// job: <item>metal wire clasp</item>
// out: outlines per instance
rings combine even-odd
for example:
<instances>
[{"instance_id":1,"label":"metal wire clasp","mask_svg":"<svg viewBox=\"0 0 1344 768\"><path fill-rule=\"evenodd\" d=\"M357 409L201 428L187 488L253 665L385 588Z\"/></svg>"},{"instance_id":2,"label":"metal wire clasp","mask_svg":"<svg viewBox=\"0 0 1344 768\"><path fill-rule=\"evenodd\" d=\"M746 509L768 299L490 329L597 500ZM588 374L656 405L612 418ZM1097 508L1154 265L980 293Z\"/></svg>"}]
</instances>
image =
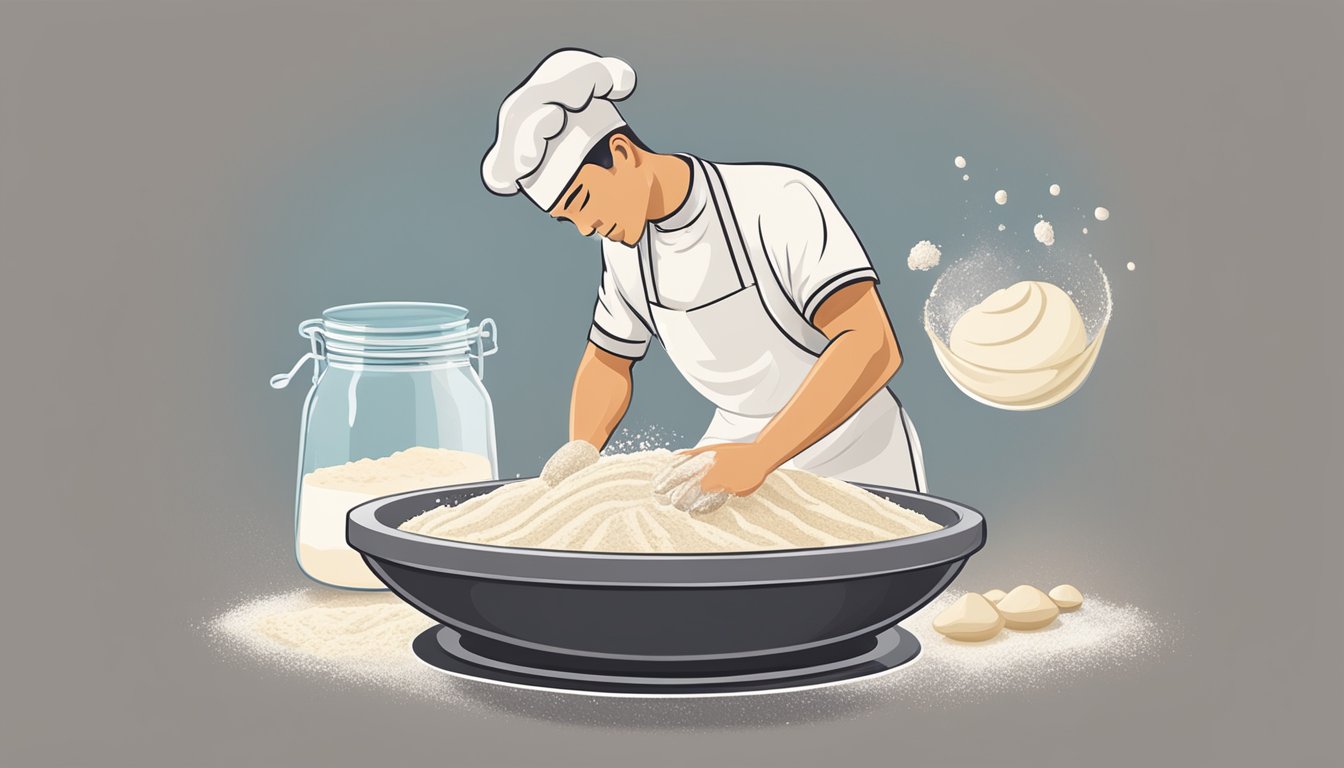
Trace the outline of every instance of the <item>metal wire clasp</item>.
<instances>
[{"instance_id":1,"label":"metal wire clasp","mask_svg":"<svg viewBox=\"0 0 1344 768\"><path fill-rule=\"evenodd\" d=\"M494 354L498 351L498 330L495 322L492 318L486 317L479 324L479 334L473 341L478 351L474 353L469 353L469 357L475 361L474 366L479 377L483 380L484 376L484 358ZM490 339L491 345L487 350L484 339Z\"/></svg>"},{"instance_id":2,"label":"metal wire clasp","mask_svg":"<svg viewBox=\"0 0 1344 768\"><path fill-rule=\"evenodd\" d=\"M301 357L294 365L288 373L277 374L271 377L269 382L271 387L278 390L286 387L304 364L310 360L313 361L312 383L316 384L322 372L322 365L325 360L325 343L322 337L322 319L314 318L300 322L298 329L299 336L310 340L310 351Z\"/></svg>"}]
</instances>

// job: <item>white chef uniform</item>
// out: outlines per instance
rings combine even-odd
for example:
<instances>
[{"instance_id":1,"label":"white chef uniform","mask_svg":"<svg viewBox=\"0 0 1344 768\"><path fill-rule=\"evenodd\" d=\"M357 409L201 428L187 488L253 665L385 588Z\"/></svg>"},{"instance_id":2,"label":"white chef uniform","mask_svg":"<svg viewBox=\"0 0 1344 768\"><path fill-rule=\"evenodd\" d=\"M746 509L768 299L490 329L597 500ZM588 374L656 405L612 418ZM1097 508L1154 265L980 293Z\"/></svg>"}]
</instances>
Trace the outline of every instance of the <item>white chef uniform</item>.
<instances>
[{"instance_id":1,"label":"white chef uniform","mask_svg":"<svg viewBox=\"0 0 1344 768\"><path fill-rule=\"evenodd\" d=\"M823 186L804 172L787 166L718 164L683 155L693 170L688 198L669 217L648 225L637 248L603 241L602 276L589 340L616 355L638 360L656 335L681 374L718 409L699 444L751 441L797 390L828 341L811 322L817 308L839 288L878 277L857 238ZM501 105L496 140L482 162L482 177L490 191L503 196L521 191L543 210L550 210L571 181L588 151L611 131L625 124L611 102L628 97L635 87L634 71L623 61L565 49L552 54ZM915 429L896 396L884 387L845 422L785 464L842 480L926 491L922 454Z\"/></svg>"},{"instance_id":2,"label":"white chef uniform","mask_svg":"<svg viewBox=\"0 0 1344 768\"><path fill-rule=\"evenodd\" d=\"M650 224L637 248L603 242L603 272L589 340L602 349L634 360L643 357L652 338L657 336L680 373L718 409L699 444L752 441L793 395L829 341L810 323L818 307L840 288L878 278L859 241L823 186L806 173L788 166L716 164L685 156L692 164L692 183L686 201L667 218ZM926 491L922 453L914 426L895 395L884 387L844 423L786 464L838 479Z\"/></svg>"}]
</instances>

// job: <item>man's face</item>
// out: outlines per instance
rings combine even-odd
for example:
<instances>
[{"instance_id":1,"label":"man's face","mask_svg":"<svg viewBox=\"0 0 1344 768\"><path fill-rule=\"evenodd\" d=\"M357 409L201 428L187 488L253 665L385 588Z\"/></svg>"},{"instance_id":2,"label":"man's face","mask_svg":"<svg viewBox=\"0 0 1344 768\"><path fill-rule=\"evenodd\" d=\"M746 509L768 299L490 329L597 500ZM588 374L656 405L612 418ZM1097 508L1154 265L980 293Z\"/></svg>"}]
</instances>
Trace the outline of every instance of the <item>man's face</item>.
<instances>
[{"instance_id":1,"label":"man's face","mask_svg":"<svg viewBox=\"0 0 1344 768\"><path fill-rule=\"evenodd\" d=\"M554 219L572 223L584 237L594 234L630 246L636 245L645 228L649 191L634 157L634 146L623 136L617 135L611 139L613 166L609 169L593 164L585 164L549 213Z\"/></svg>"}]
</instances>

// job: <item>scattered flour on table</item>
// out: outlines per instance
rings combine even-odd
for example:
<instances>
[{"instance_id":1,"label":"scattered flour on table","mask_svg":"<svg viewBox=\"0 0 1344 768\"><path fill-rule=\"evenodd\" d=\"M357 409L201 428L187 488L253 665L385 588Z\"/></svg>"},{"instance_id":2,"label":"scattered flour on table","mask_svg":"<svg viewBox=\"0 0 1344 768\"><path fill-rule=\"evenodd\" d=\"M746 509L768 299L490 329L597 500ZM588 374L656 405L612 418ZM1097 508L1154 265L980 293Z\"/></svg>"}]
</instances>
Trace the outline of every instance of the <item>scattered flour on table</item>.
<instances>
[{"instance_id":1,"label":"scattered flour on table","mask_svg":"<svg viewBox=\"0 0 1344 768\"><path fill-rule=\"evenodd\" d=\"M390 593L348 592L315 588L308 588L257 597L237 604L208 623L210 637L224 647L288 671L350 683L430 693L442 684L441 676L414 657L409 647L414 637L435 623Z\"/></svg>"},{"instance_id":2,"label":"scattered flour on table","mask_svg":"<svg viewBox=\"0 0 1344 768\"><path fill-rule=\"evenodd\" d=\"M861 696L875 701L902 700L932 708L1006 692L1053 688L1088 675L1124 667L1162 651L1172 643L1177 631L1135 605L1111 602L1091 595L1079 611L1062 614L1053 625L1037 631L1005 631L991 641L965 643L949 640L933 630L932 619L964 593L948 591L900 624L919 639L923 651L916 660L886 675L822 689L776 694L767 698L786 708L792 700L802 707L798 715L804 719L820 697ZM306 588L246 600L213 619L207 628L212 639L225 650L274 668L348 685L387 689L459 706L474 704L461 687L482 685L454 679L420 662L410 650L411 640L434 622L387 593L352 593ZM606 703L623 709L638 706L662 709L683 703L675 700L605 699ZM517 690L509 695L530 699L597 702L595 698ZM742 705L750 707L757 697L746 697Z\"/></svg>"},{"instance_id":3,"label":"scattered flour on table","mask_svg":"<svg viewBox=\"0 0 1344 768\"><path fill-rule=\"evenodd\" d=\"M1076 676L1121 666L1152 654L1171 643L1173 632L1159 623L1153 615L1134 605L1112 602L1091 596L1078 610L1060 614L1054 623L1042 629L1027 631L1004 631L989 641L964 643L943 637L932 628L933 619L964 594L949 590L900 624L918 637L923 653L914 663L872 683L900 687L904 693L929 701L952 700L960 696L1049 687Z\"/></svg>"},{"instance_id":4,"label":"scattered flour on table","mask_svg":"<svg viewBox=\"0 0 1344 768\"><path fill-rule=\"evenodd\" d=\"M912 270L926 271L938 265L941 257L941 252L938 246L927 240L921 240L910 249L908 257L908 267Z\"/></svg>"}]
</instances>

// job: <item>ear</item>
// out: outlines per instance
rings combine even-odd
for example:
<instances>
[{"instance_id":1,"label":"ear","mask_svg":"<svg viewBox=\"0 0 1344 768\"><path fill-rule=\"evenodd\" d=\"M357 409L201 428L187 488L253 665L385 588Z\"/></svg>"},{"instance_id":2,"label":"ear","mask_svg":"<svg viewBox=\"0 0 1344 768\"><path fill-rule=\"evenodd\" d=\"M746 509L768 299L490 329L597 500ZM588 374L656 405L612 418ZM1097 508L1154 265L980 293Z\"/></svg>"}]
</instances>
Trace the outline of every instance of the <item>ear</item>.
<instances>
[{"instance_id":1,"label":"ear","mask_svg":"<svg viewBox=\"0 0 1344 768\"><path fill-rule=\"evenodd\" d=\"M634 144L624 135L619 133L612 136L609 141L609 149L614 162L624 163L631 162L638 168L641 160Z\"/></svg>"}]
</instances>

